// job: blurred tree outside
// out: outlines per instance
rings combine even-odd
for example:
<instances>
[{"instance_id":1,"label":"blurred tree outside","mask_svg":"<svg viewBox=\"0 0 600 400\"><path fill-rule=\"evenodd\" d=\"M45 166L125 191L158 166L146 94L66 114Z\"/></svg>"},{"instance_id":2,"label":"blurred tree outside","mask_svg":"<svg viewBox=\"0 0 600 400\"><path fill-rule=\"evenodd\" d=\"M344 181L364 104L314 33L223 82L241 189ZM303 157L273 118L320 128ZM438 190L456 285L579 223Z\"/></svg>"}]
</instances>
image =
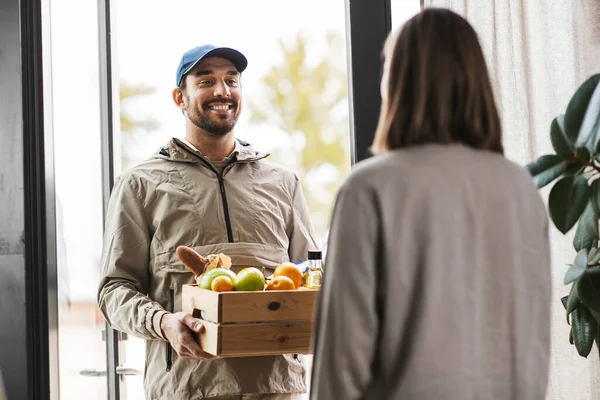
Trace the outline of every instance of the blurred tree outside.
<instances>
[{"instance_id":1,"label":"blurred tree outside","mask_svg":"<svg viewBox=\"0 0 600 400\"><path fill-rule=\"evenodd\" d=\"M328 33L325 38L325 50L315 62L310 61L311 52L315 50L314 41L309 42L305 36L299 33L287 44L280 40L279 44L283 57L282 63L273 66L262 79L266 100L249 102L250 115L249 120L251 124L268 124L276 127L288 136L290 144L273 150L270 159L291 169L296 173L301 181L313 222L317 240L323 240L328 228L333 204L337 190L342 180L350 170L348 101L348 91L344 37L336 33Z\"/></svg>"},{"instance_id":2,"label":"blurred tree outside","mask_svg":"<svg viewBox=\"0 0 600 400\"><path fill-rule=\"evenodd\" d=\"M136 134L140 129L146 132L154 130L158 127L158 123L153 117L147 117L140 119L134 118L132 107L135 101L155 93L155 89L144 85L136 85L124 82L120 82L120 122L121 144L121 170L124 171L143 160L137 158L134 151L138 142Z\"/></svg>"}]
</instances>

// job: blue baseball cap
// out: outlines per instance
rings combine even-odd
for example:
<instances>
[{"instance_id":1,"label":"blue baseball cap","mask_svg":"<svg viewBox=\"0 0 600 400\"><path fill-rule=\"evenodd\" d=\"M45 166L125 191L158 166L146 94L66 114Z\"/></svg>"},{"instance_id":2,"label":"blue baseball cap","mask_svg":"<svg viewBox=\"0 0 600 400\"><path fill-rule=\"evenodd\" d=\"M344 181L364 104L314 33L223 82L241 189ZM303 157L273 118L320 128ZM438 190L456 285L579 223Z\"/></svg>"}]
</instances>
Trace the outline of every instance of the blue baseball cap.
<instances>
[{"instance_id":1,"label":"blue baseball cap","mask_svg":"<svg viewBox=\"0 0 600 400\"><path fill-rule=\"evenodd\" d=\"M204 45L198 46L184 53L180 62L176 75L176 86L179 86L184 76L201 60L208 57L220 57L229 60L236 68L240 73L246 69L248 62L245 56L240 52L234 49L226 47L218 47L208 44Z\"/></svg>"}]
</instances>

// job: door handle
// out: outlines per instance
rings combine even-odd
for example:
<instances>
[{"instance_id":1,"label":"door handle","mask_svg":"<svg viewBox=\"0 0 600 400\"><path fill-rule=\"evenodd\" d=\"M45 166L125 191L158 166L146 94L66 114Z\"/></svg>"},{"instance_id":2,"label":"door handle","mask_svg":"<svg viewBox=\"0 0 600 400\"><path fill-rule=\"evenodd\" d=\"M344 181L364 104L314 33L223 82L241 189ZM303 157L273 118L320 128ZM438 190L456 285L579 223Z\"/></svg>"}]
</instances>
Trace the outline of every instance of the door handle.
<instances>
[{"instance_id":1,"label":"door handle","mask_svg":"<svg viewBox=\"0 0 600 400\"><path fill-rule=\"evenodd\" d=\"M132 367L128 367L123 365L116 367L116 373L120 375L141 375L144 373L143 372L139 370Z\"/></svg>"},{"instance_id":2,"label":"door handle","mask_svg":"<svg viewBox=\"0 0 600 400\"><path fill-rule=\"evenodd\" d=\"M102 370L88 369L84 369L79 372L81 376L98 377L102 377L107 375L106 371Z\"/></svg>"}]
</instances>

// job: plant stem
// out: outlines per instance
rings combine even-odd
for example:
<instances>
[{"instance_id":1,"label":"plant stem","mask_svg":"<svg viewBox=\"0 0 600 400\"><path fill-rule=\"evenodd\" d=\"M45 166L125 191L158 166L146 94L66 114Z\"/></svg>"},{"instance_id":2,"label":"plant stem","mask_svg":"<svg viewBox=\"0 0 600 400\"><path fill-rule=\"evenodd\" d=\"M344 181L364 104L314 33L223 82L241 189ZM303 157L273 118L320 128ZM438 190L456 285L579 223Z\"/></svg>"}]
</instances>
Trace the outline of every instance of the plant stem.
<instances>
[{"instance_id":1,"label":"plant stem","mask_svg":"<svg viewBox=\"0 0 600 400\"><path fill-rule=\"evenodd\" d=\"M592 267L596 267L600 266L600 262L592 264L588 264L587 267L588 268Z\"/></svg>"},{"instance_id":2,"label":"plant stem","mask_svg":"<svg viewBox=\"0 0 600 400\"><path fill-rule=\"evenodd\" d=\"M599 166L593 161L589 162L584 163L584 165L594 168L597 171L595 172L600 172L600 166Z\"/></svg>"}]
</instances>

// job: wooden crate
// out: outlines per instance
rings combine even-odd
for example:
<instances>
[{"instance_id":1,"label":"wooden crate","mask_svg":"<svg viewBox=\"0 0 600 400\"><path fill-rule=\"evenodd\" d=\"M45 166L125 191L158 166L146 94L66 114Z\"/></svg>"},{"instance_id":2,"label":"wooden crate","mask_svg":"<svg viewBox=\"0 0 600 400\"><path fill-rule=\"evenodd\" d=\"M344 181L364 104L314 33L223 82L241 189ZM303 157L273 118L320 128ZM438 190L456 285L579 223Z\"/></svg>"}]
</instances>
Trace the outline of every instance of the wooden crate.
<instances>
[{"instance_id":1,"label":"wooden crate","mask_svg":"<svg viewBox=\"0 0 600 400\"><path fill-rule=\"evenodd\" d=\"M215 292L199 288L197 285L183 285L182 310L203 321L204 329L196 338L205 352L221 357L276 355L291 353L310 354L313 325L313 316L318 290L235 292Z\"/></svg>"}]
</instances>

